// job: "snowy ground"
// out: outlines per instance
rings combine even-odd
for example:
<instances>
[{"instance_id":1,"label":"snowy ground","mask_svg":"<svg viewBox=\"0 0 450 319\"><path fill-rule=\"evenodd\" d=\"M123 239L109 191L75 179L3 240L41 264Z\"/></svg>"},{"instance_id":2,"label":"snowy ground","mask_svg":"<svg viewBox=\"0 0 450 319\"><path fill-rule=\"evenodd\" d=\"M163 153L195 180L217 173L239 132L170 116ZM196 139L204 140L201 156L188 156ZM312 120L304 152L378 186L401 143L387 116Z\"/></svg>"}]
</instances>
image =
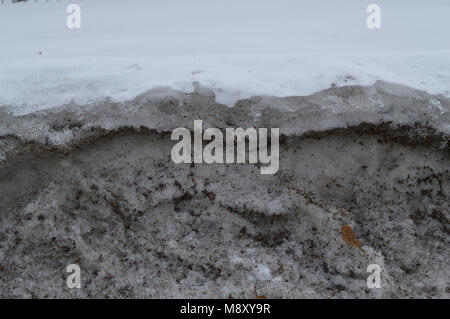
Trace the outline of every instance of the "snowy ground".
<instances>
[{"instance_id":1,"label":"snowy ground","mask_svg":"<svg viewBox=\"0 0 450 319\"><path fill-rule=\"evenodd\" d=\"M449 298L450 290L449 252L450 141L450 1L376 1L381 7L382 26L378 31L366 28L366 7L372 0L273 1L201 0L182 1L80 0L82 15L81 30L70 30L66 26L68 0L14 3L0 5L0 297L195 297L344 298ZM257 164L176 164L170 159L172 130L177 127L192 128L194 119L202 119L206 127L280 128L280 168L276 175L261 175ZM74 262L82 267L82 289L67 289L65 268ZM367 265L374 263L382 269L382 288L367 289ZM348 226L356 239L348 242Z\"/></svg>"},{"instance_id":2,"label":"snowy ground","mask_svg":"<svg viewBox=\"0 0 450 319\"><path fill-rule=\"evenodd\" d=\"M372 84L377 79L401 83L433 93L449 95L450 79L450 25L447 21L450 10L450 2L435 0L431 3L419 1L377 1L381 8L381 29L368 29L366 25L368 1L255 1L209 1L203 0L185 1L92 0L77 2L81 7L81 29L67 29L66 24L68 2L44 1L0 5L0 104L17 114L60 105L74 100L82 104L105 98L121 101L128 100L156 86L165 86L191 93L194 80L213 89L219 102L232 106L237 100L257 95L288 96L309 94L336 85Z\"/></svg>"}]
</instances>

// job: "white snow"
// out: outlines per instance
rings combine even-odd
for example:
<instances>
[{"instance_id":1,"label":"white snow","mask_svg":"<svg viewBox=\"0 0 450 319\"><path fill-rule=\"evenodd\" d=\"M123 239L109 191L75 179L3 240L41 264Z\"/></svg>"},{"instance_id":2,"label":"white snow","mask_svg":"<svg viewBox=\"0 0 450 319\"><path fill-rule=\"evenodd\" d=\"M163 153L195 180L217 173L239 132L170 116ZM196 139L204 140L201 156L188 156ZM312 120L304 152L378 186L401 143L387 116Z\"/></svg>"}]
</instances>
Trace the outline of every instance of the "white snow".
<instances>
[{"instance_id":1,"label":"white snow","mask_svg":"<svg viewBox=\"0 0 450 319\"><path fill-rule=\"evenodd\" d=\"M258 280L262 281L266 280L270 280L272 278L271 274L270 269L267 265L261 264L259 265L257 265L255 271L255 276Z\"/></svg>"},{"instance_id":2,"label":"white snow","mask_svg":"<svg viewBox=\"0 0 450 319\"><path fill-rule=\"evenodd\" d=\"M219 102L232 106L237 100L255 95L273 95L277 96L304 95L335 85L370 84L379 79L406 84L429 92L450 95L450 22L450 0L435 0L431 2L404 0L391 1L329 0L316 1L286 0L271 1L257 0L162 0L158 1L130 0L94 0L70 1L81 6L81 29L67 29L66 24L68 1L51 0L0 5L0 103L17 115L74 101L81 104L107 98L117 101L130 99L156 86L167 86L188 92L192 91L194 81L213 89ZM373 1L381 6L381 29L368 29L366 25L366 6Z\"/></svg>"}]
</instances>

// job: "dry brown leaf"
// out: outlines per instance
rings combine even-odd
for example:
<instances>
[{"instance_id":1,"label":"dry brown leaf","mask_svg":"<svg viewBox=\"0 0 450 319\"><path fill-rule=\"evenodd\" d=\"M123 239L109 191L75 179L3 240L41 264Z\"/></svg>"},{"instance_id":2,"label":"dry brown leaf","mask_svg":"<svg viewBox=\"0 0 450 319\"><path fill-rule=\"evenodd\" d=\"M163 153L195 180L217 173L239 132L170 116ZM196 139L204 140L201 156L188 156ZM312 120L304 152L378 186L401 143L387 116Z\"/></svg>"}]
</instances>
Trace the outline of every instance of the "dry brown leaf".
<instances>
[{"instance_id":1,"label":"dry brown leaf","mask_svg":"<svg viewBox=\"0 0 450 319\"><path fill-rule=\"evenodd\" d=\"M345 225L347 226L343 226L341 230L342 232L342 238L348 245L357 247L362 250L362 249L361 245L359 241L356 237L350 225Z\"/></svg>"}]
</instances>

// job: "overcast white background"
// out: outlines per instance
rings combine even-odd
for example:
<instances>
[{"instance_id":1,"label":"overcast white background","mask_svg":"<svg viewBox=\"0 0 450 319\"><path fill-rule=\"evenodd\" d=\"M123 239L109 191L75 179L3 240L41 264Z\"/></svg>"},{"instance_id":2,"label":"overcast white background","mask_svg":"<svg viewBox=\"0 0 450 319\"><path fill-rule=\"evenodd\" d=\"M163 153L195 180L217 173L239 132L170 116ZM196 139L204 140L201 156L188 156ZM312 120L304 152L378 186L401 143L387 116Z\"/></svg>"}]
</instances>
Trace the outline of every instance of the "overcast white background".
<instances>
[{"instance_id":1,"label":"overcast white background","mask_svg":"<svg viewBox=\"0 0 450 319\"><path fill-rule=\"evenodd\" d=\"M81 29L68 29L66 25L68 1L43 1L0 5L0 103L20 113L70 102L87 103L107 97L119 100L129 99L155 86L168 86L187 91L192 90L192 82L196 81L215 90L219 101L232 106L237 99L262 94L283 96L309 94L332 85L367 84L379 79L403 83L435 93L447 94L450 86L450 1L443 0L421 1L401 0L389 1L333 0L300 1L296 0L263 1L259 0L172 0L156 1L134 0L85 0L69 2L81 4ZM366 8L372 2L381 6L381 29L368 29Z\"/></svg>"}]
</instances>

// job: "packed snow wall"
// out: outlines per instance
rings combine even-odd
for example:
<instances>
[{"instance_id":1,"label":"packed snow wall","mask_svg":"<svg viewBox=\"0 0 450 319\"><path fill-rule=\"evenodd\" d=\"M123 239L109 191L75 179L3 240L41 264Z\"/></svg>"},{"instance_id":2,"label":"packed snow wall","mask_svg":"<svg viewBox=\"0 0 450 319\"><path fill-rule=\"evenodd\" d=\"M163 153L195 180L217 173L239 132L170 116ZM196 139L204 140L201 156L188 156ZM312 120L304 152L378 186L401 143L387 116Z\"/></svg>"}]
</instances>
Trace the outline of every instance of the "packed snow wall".
<instances>
[{"instance_id":1,"label":"packed snow wall","mask_svg":"<svg viewBox=\"0 0 450 319\"><path fill-rule=\"evenodd\" d=\"M319 297L388 297L449 297L449 182L449 116L450 102L447 98L384 82L371 86L352 86L328 89L309 96L278 97L255 97L240 101L233 109L217 103L212 91L201 87L189 94L169 89L155 89L124 103L102 101L95 105L70 105L20 116L1 114L0 211L1 264L0 293L1 297L248 297L265 296L270 298ZM170 157L172 147L171 132L176 127L192 128L194 119L202 119L204 127L280 127L280 170L274 175L262 175L257 164L174 164ZM74 262L82 269L82 289L67 289L65 267ZM382 268L381 289L368 289L366 269L372 263Z\"/></svg>"}]
</instances>

